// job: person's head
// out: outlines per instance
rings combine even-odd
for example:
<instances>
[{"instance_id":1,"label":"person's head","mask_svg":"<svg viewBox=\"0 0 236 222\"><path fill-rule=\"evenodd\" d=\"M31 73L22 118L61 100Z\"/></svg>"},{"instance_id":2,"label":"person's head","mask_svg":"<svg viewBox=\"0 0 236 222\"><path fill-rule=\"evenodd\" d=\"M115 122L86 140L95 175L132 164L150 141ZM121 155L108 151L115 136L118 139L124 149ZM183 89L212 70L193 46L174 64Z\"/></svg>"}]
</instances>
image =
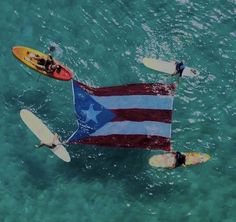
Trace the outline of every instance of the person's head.
<instances>
[{"instance_id":1,"label":"person's head","mask_svg":"<svg viewBox=\"0 0 236 222\"><path fill-rule=\"evenodd\" d=\"M55 64L51 66L51 70L56 70L56 71L58 74L61 70L61 66L57 64Z\"/></svg>"}]
</instances>

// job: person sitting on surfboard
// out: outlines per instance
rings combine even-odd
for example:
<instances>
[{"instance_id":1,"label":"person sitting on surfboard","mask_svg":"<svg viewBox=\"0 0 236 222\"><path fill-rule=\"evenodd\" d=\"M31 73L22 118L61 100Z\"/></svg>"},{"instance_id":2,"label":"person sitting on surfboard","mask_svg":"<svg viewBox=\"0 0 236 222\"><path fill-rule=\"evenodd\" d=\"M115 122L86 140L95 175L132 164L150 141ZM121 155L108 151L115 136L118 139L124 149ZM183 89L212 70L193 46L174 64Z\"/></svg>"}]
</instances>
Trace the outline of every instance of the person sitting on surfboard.
<instances>
[{"instance_id":1,"label":"person sitting on surfboard","mask_svg":"<svg viewBox=\"0 0 236 222\"><path fill-rule=\"evenodd\" d=\"M176 71L171 75L175 75L179 74L179 77L182 77L182 74L184 70L186 67L186 66L183 61L179 62L175 62L176 66ZM191 68L191 72L194 74L196 74L196 70L192 69Z\"/></svg>"},{"instance_id":2,"label":"person sitting on surfboard","mask_svg":"<svg viewBox=\"0 0 236 222\"><path fill-rule=\"evenodd\" d=\"M60 73L59 69L60 71L60 65L56 64L55 63L55 62L50 54L48 54L48 58L46 59L28 52L27 54L28 54L30 59L33 59L37 61L37 63L36 67L41 70L45 71L49 74L52 74L56 69L58 73L59 71Z\"/></svg>"},{"instance_id":3,"label":"person sitting on surfboard","mask_svg":"<svg viewBox=\"0 0 236 222\"><path fill-rule=\"evenodd\" d=\"M41 141L39 145L35 145L37 146L37 148L45 147L49 147L47 148L53 149L58 145L59 137L57 133L55 133L53 139L52 143L46 143L42 141Z\"/></svg>"},{"instance_id":4,"label":"person sitting on surfboard","mask_svg":"<svg viewBox=\"0 0 236 222\"><path fill-rule=\"evenodd\" d=\"M186 157L183 153L182 155L178 150L177 152L173 152L174 155L175 153L175 160L176 160L173 166L173 168L176 168L182 165L185 165Z\"/></svg>"},{"instance_id":5,"label":"person sitting on surfboard","mask_svg":"<svg viewBox=\"0 0 236 222\"><path fill-rule=\"evenodd\" d=\"M179 74L180 78L182 76L183 70L184 70L186 66L183 62L183 61L179 62L175 62L176 67L176 71L171 75L175 75Z\"/></svg>"}]
</instances>

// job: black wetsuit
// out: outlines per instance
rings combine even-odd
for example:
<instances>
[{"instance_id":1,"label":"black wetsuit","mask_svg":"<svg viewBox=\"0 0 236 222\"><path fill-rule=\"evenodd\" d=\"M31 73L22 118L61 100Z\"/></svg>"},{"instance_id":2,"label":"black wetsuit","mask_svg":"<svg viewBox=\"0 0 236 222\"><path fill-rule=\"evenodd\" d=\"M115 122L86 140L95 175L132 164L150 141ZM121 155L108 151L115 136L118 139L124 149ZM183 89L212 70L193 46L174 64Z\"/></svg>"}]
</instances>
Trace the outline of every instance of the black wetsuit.
<instances>
[{"instance_id":1,"label":"black wetsuit","mask_svg":"<svg viewBox=\"0 0 236 222\"><path fill-rule=\"evenodd\" d=\"M41 143L38 147L39 148L45 146L49 148L49 149L53 149L58 145L53 143L51 144L53 145L48 145L48 144Z\"/></svg>"},{"instance_id":2,"label":"black wetsuit","mask_svg":"<svg viewBox=\"0 0 236 222\"><path fill-rule=\"evenodd\" d=\"M45 66L46 62L47 61L43 58L42 58L38 60L37 63L39 65Z\"/></svg>"},{"instance_id":3,"label":"black wetsuit","mask_svg":"<svg viewBox=\"0 0 236 222\"><path fill-rule=\"evenodd\" d=\"M184 69L185 69L186 66L184 65L182 61L181 62L177 63L179 62L176 62L176 71L179 75L181 78Z\"/></svg>"},{"instance_id":4,"label":"black wetsuit","mask_svg":"<svg viewBox=\"0 0 236 222\"><path fill-rule=\"evenodd\" d=\"M52 144L52 146L48 148L53 149L57 146L56 144Z\"/></svg>"},{"instance_id":5,"label":"black wetsuit","mask_svg":"<svg viewBox=\"0 0 236 222\"><path fill-rule=\"evenodd\" d=\"M176 155L175 158L176 159L175 168L180 166L184 164L185 164L186 158L186 156L185 155L180 153L180 152L177 151L175 154Z\"/></svg>"}]
</instances>

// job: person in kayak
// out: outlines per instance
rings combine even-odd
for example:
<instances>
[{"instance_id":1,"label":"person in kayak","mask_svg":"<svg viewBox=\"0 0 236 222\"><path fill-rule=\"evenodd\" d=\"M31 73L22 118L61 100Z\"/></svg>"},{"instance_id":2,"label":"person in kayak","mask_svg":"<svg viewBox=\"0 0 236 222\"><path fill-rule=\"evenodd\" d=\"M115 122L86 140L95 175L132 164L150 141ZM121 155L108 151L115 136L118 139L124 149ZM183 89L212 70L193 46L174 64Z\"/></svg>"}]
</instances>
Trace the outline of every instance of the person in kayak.
<instances>
[{"instance_id":1,"label":"person in kayak","mask_svg":"<svg viewBox=\"0 0 236 222\"><path fill-rule=\"evenodd\" d=\"M53 72L57 70L58 74L60 71L60 65L56 64L51 55L49 54L48 53L48 58L45 59L45 58L38 56L40 55L34 55L33 53L29 53L28 51L27 55L28 54L30 60L34 59L35 61L36 59L37 63L36 67L41 70L47 72L48 74L52 74Z\"/></svg>"},{"instance_id":2,"label":"person in kayak","mask_svg":"<svg viewBox=\"0 0 236 222\"><path fill-rule=\"evenodd\" d=\"M176 152L172 152L175 156L175 162L173 166L173 168L176 168L180 166L185 165L186 160L186 156L183 154L182 154L178 151Z\"/></svg>"},{"instance_id":3,"label":"person in kayak","mask_svg":"<svg viewBox=\"0 0 236 222\"><path fill-rule=\"evenodd\" d=\"M53 139L52 143L48 143L41 141L39 145L36 145L37 148L46 147L50 149L54 149L57 145L60 145L58 144L59 138L59 137L57 133L55 133Z\"/></svg>"}]
</instances>

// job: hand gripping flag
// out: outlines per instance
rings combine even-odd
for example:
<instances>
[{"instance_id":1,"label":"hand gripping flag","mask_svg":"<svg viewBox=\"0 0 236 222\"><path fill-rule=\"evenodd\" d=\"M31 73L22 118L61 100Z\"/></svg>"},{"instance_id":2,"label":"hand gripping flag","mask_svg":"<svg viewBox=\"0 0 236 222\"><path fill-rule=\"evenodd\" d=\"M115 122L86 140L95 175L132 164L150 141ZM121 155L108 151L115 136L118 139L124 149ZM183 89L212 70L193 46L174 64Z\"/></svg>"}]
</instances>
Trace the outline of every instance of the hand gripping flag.
<instances>
[{"instance_id":1,"label":"hand gripping flag","mask_svg":"<svg viewBox=\"0 0 236 222\"><path fill-rule=\"evenodd\" d=\"M72 84L76 116L78 125L77 131L68 139L67 143L84 144L93 144L105 146L135 148L170 150L171 127L174 91L176 87L175 84L163 84L159 83L149 84L142 83L119 86L96 88L91 87L74 80Z\"/></svg>"}]
</instances>

